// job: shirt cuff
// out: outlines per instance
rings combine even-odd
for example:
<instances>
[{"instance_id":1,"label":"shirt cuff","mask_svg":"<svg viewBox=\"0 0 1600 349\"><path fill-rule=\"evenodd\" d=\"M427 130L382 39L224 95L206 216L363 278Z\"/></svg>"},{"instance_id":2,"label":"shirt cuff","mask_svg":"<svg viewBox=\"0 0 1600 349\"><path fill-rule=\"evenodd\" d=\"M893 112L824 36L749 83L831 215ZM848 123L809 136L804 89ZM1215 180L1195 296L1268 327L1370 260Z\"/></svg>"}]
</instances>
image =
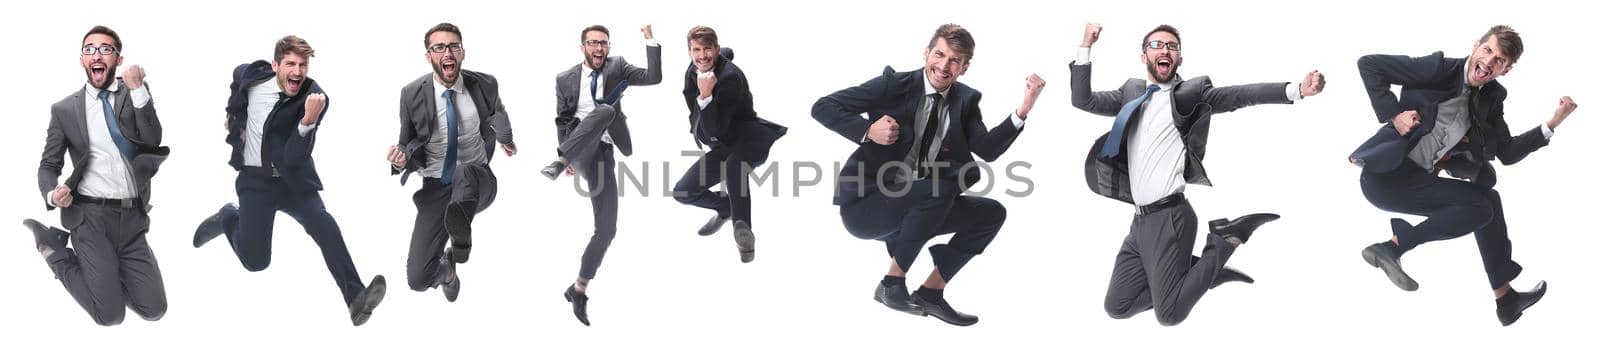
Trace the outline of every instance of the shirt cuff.
<instances>
[{"instance_id":1,"label":"shirt cuff","mask_svg":"<svg viewBox=\"0 0 1600 349\"><path fill-rule=\"evenodd\" d=\"M151 101L151 96L146 86L142 84L139 88L130 90L130 95L132 99L133 105L136 108L144 108Z\"/></svg>"},{"instance_id":2,"label":"shirt cuff","mask_svg":"<svg viewBox=\"0 0 1600 349\"><path fill-rule=\"evenodd\" d=\"M1553 129L1549 128L1548 124L1541 123L1539 127L1544 137L1547 142L1553 135Z\"/></svg>"},{"instance_id":3,"label":"shirt cuff","mask_svg":"<svg viewBox=\"0 0 1600 349\"><path fill-rule=\"evenodd\" d=\"M56 204L51 199L51 194L52 194L54 190L50 191L52 192L47 192L44 194L45 202L46 200L48 206L53 208L57 208Z\"/></svg>"},{"instance_id":4,"label":"shirt cuff","mask_svg":"<svg viewBox=\"0 0 1600 349\"><path fill-rule=\"evenodd\" d=\"M1298 101L1304 98L1300 92L1300 83L1291 83L1286 85L1286 95L1289 101Z\"/></svg>"},{"instance_id":5,"label":"shirt cuff","mask_svg":"<svg viewBox=\"0 0 1600 349\"><path fill-rule=\"evenodd\" d=\"M310 125L308 126L297 122L298 130L299 135L303 137L307 136L308 133L316 127L316 125Z\"/></svg>"},{"instance_id":6,"label":"shirt cuff","mask_svg":"<svg viewBox=\"0 0 1600 349\"><path fill-rule=\"evenodd\" d=\"M1025 120L1019 117L1017 114L1013 113L1010 117L1011 121L1016 128L1020 129L1025 125Z\"/></svg>"},{"instance_id":7,"label":"shirt cuff","mask_svg":"<svg viewBox=\"0 0 1600 349\"><path fill-rule=\"evenodd\" d=\"M646 42L645 42L647 46L658 47L660 46L658 41L654 38L651 38L646 40Z\"/></svg>"},{"instance_id":8,"label":"shirt cuff","mask_svg":"<svg viewBox=\"0 0 1600 349\"><path fill-rule=\"evenodd\" d=\"M1081 47L1078 49L1078 53L1077 60L1072 64L1077 65L1088 65L1091 63L1090 48L1085 48Z\"/></svg>"},{"instance_id":9,"label":"shirt cuff","mask_svg":"<svg viewBox=\"0 0 1600 349\"><path fill-rule=\"evenodd\" d=\"M712 100L714 96L708 96L708 97L701 99L697 98L697 102L699 106L700 109L702 110L706 109Z\"/></svg>"}]
</instances>

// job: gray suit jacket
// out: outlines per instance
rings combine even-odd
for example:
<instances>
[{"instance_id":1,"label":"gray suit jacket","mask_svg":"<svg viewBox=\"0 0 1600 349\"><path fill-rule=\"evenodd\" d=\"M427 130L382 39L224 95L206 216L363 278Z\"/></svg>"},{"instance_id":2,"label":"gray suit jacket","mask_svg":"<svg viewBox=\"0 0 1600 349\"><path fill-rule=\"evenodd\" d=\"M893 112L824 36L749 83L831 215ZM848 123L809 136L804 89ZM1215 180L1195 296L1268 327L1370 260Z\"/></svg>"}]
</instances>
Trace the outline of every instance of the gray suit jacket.
<instances>
[{"instance_id":1,"label":"gray suit jacket","mask_svg":"<svg viewBox=\"0 0 1600 349\"><path fill-rule=\"evenodd\" d=\"M647 68L642 68L629 64L621 57L608 57L601 69L604 87L603 93L610 93L622 80L627 80L630 86L646 86L658 84L663 80L660 46L646 46L647 56ZM582 63L556 75L556 91L557 95L556 106L557 115L555 119L558 143L564 141L572 130L576 128L579 122L575 115L580 94L589 92L581 90L581 79L587 79L582 73ZM611 106L617 110L618 118L608 129L619 151L625 156L632 154L631 141L627 131L626 117L622 110L622 104L618 101Z\"/></svg>"},{"instance_id":2,"label":"gray suit jacket","mask_svg":"<svg viewBox=\"0 0 1600 349\"><path fill-rule=\"evenodd\" d=\"M1201 161L1205 155L1211 116L1258 104L1292 104L1285 92L1288 82L1265 83L1220 87L1213 87L1208 77L1202 76L1192 80L1184 80L1180 77L1173 78L1176 85L1172 94L1172 115L1175 126L1183 139L1187 154L1184 175L1187 183L1211 186ZM1115 117L1122 107L1143 94L1149 84L1143 79L1130 79L1117 90L1098 92L1091 91L1091 65L1071 64L1072 103L1077 108L1098 115ZM1087 157L1085 165L1085 177L1091 190L1098 194L1132 204L1131 189L1128 168L1127 151L1120 152L1115 158L1101 158L1098 154L1110 132L1095 141ZM1131 117L1128 125L1137 125L1137 118L1143 115L1142 105ZM1124 150L1130 137L1122 137ZM1131 132L1136 127L1125 127L1124 132Z\"/></svg>"},{"instance_id":3,"label":"gray suit jacket","mask_svg":"<svg viewBox=\"0 0 1600 349\"><path fill-rule=\"evenodd\" d=\"M87 122L105 122L101 120L87 120L85 108L85 89L81 89L51 106L51 117L38 170L38 182L41 198L46 200L46 209L53 209L46 195L58 185L63 166L63 154L70 154L73 161L73 170L64 184L76 191L87 169L90 144ZM160 145L162 137L162 129L152 100L142 108L134 108L130 96L130 89L119 80L112 107L122 133L134 145L136 154L129 162L130 171L134 178L137 193L146 213L150 208L150 181L169 154L169 149ZM82 217L77 205L62 209L62 225L71 228L81 223Z\"/></svg>"},{"instance_id":4,"label":"gray suit jacket","mask_svg":"<svg viewBox=\"0 0 1600 349\"><path fill-rule=\"evenodd\" d=\"M409 175L428 166L427 144L439 126L436 111L433 72L412 81L401 89L399 118L401 127L397 144L407 156L407 162L403 169L391 169L391 175L399 174L401 185L405 183ZM470 95L480 119L479 132L483 140L486 159L492 160L495 143L513 144L513 132L509 117L500 97L496 78L488 74L463 69L459 79Z\"/></svg>"}]
</instances>

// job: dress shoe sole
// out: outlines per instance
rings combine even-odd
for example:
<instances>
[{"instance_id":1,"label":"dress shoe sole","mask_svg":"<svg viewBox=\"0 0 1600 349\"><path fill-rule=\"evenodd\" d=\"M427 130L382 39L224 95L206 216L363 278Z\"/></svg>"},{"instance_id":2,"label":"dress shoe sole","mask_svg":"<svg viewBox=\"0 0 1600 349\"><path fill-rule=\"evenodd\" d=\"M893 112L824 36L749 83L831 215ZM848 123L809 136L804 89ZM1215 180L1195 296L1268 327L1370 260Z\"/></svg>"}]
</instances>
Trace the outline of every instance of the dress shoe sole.
<instances>
[{"instance_id":1,"label":"dress shoe sole","mask_svg":"<svg viewBox=\"0 0 1600 349\"><path fill-rule=\"evenodd\" d=\"M961 322L950 319L947 319L939 315L932 313L928 313L927 316L933 317L938 319L948 324L965 327L973 325L977 323L977 320L973 320L970 322Z\"/></svg>"},{"instance_id":2,"label":"dress shoe sole","mask_svg":"<svg viewBox=\"0 0 1600 349\"><path fill-rule=\"evenodd\" d=\"M746 263L752 262L755 257L755 238L753 232L746 230L736 230L734 238L739 251L741 262Z\"/></svg>"},{"instance_id":3,"label":"dress shoe sole","mask_svg":"<svg viewBox=\"0 0 1600 349\"><path fill-rule=\"evenodd\" d=\"M386 283L376 281L382 280L380 275L364 292L366 297L363 299L356 317L353 321L355 326L361 326L369 320L374 310L381 302L385 296L386 292Z\"/></svg>"},{"instance_id":4,"label":"dress shoe sole","mask_svg":"<svg viewBox=\"0 0 1600 349\"><path fill-rule=\"evenodd\" d=\"M1531 292L1533 298L1528 301L1517 309L1516 313L1508 318L1503 318L1499 319L1502 326L1509 326L1519 320L1525 310L1539 302L1542 298L1544 294L1544 290L1546 286L1545 282L1542 281L1534 288L1535 292ZM1512 292L1517 292L1513 290Z\"/></svg>"},{"instance_id":5,"label":"dress shoe sole","mask_svg":"<svg viewBox=\"0 0 1600 349\"><path fill-rule=\"evenodd\" d=\"M927 314L918 307L914 305L910 305L903 309L889 304L880 296L874 295L874 300L890 309L916 316L927 316Z\"/></svg>"},{"instance_id":6,"label":"dress shoe sole","mask_svg":"<svg viewBox=\"0 0 1600 349\"><path fill-rule=\"evenodd\" d=\"M1379 260L1377 253L1372 251L1369 248L1362 251L1362 257L1371 266L1381 269L1393 284L1405 291L1415 291L1419 289L1419 285L1397 265L1393 265Z\"/></svg>"}]
</instances>

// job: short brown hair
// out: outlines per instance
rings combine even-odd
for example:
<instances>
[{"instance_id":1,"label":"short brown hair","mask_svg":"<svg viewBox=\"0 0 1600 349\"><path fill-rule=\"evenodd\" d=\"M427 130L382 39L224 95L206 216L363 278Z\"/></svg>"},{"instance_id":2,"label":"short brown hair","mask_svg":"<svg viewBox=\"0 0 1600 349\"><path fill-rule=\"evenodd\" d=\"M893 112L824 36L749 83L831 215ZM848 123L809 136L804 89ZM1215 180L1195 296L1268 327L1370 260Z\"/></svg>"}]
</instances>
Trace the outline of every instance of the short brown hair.
<instances>
[{"instance_id":1,"label":"short brown hair","mask_svg":"<svg viewBox=\"0 0 1600 349\"><path fill-rule=\"evenodd\" d=\"M113 47L120 53L123 49L123 45L118 34L113 30L104 26L94 26L85 34L80 42L86 40L90 36L98 34L106 35L112 38Z\"/></svg>"},{"instance_id":2,"label":"short brown hair","mask_svg":"<svg viewBox=\"0 0 1600 349\"><path fill-rule=\"evenodd\" d=\"M293 53L308 58L314 57L314 49L303 39L293 35L283 37L275 44L274 62L280 62L285 55L292 52Z\"/></svg>"},{"instance_id":3,"label":"short brown hair","mask_svg":"<svg viewBox=\"0 0 1600 349\"><path fill-rule=\"evenodd\" d=\"M1145 35L1141 44L1141 50L1148 48L1150 37L1159 32L1165 32L1170 34L1181 44L1182 39L1175 27L1166 24L1162 24L1153 29Z\"/></svg>"},{"instance_id":4,"label":"short brown hair","mask_svg":"<svg viewBox=\"0 0 1600 349\"><path fill-rule=\"evenodd\" d=\"M944 38L948 45L959 54L965 55L967 60L971 60L974 55L975 47L975 41L972 36L967 30L960 26L955 24L944 24L938 28L929 42L927 48L931 49L935 47L939 39Z\"/></svg>"},{"instance_id":5,"label":"short brown hair","mask_svg":"<svg viewBox=\"0 0 1600 349\"><path fill-rule=\"evenodd\" d=\"M597 31L605 34L609 37L610 34L608 29L602 25L592 25L583 29L583 30L580 34L580 44L584 41L588 32Z\"/></svg>"},{"instance_id":6,"label":"short brown hair","mask_svg":"<svg viewBox=\"0 0 1600 349\"><path fill-rule=\"evenodd\" d=\"M431 35L437 32L445 32L452 33L458 36L458 38L462 36L459 28L452 24L447 22L443 22L436 25L426 32L424 38L424 47L426 48L431 44L429 41Z\"/></svg>"},{"instance_id":7,"label":"short brown hair","mask_svg":"<svg viewBox=\"0 0 1600 349\"><path fill-rule=\"evenodd\" d=\"M687 39L690 43L697 42L705 45L718 46L718 36L714 29L706 26L695 26L688 32Z\"/></svg>"},{"instance_id":8,"label":"short brown hair","mask_svg":"<svg viewBox=\"0 0 1600 349\"><path fill-rule=\"evenodd\" d=\"M1478 41L1478 45L1488 41L1491 36L1499 38L1499 49L1510 59L1509 63L1514 64L1520 57L1524 50L1524 46L1519 34L1511 27L1504 25L1497 25L1490 28Z\"/></svg>"}]
</instances>

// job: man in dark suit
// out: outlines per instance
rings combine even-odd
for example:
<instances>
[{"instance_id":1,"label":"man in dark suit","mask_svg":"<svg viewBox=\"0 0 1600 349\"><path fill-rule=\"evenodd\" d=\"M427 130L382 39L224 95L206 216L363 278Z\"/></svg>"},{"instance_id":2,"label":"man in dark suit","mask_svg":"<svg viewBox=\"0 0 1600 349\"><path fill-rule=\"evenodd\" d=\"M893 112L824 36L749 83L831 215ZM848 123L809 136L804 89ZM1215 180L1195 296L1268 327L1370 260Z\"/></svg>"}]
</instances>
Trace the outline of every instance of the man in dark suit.
<instances>
[{"instance_id":1,"label":"man in dark suit","mask_svg":"<svg viewBox=\"0 0 1600 349\"><path fill-rule=\"evenodd\" d=\"M543 175L553 180L563 173L581 175L589 190L584 193L591 200L595 230L582 256L578 278L564 293L564 298L571 303L575 315L582 324L589 325L586 308L588 283L594 276L615 235L618 210L618 187L616 183L614 149L627 156L632 154L632 143L625 116L621 110L621 92L629 85L656 85L662 80L659 45L655 42L650 24L640 27L646 41L647 68L641 68L630 64L621 57L609 57L609 31L605 26L596 25L585 28L581 33L580 49L584 57L583 62L556 75L556 123L559 159L540 171Z\"/></svg>"},{"instance_id":2,"label":"man in dark suit","mask_svg":"<svg viewBox=\"0 0 1600 349\"><path fill-rule=\"evenodd\" d=\"M1510 325L1519 319L1525 309L1542 299L1547 286L1542 280L1529 292L1517 292L1509 284L1523 269L1512 258L1501 197L1494 188L1497 178L1490 160L1498 159L1505 165L1514 164L1546 145L1556 128L1578 107L1570 97L1563 97L1553 116L1545 124L1513 137L1504 118L1505 87L1494 79L1508 73L1523 51L1521 36L1508 26L1494 26L1477 41L1468 59L1446 58L1441 51L1427 56L1369 55L1358 59L1358 66L1377 118L1384 126L1351 155L1350 161L1363 167L1360 183L1363 193L1374 206L1387 211L1428 217L1414 227L1400 218L1391 219L1392 237L1362 250L1363 260L1384 271L1393 284L1407 291L1415 291L1420 286L1400 268L1399 257L1418 245L1474 233L1497 306L1497 315L1502 325ZM1391 90L1393 85L1403 86L1398 98ZM1438 177L1441 169L1454 179Z\"/></svg>"},{"instance_id":3,"label":"man in dark suit","mask_svg":"<svg viewBox=\"0 0 1600 349\"><path fill-rule=\"evenodd\" d=\"M80 62L88 79L86 86L51 106L51 117L38 170L38 187L49 211L60 207L61 224L66 230L50 227L29 218L23 222L34 233L37 248L60 283L97 324L107 326L121 324L128 308L149 322L161 319L168 307L161 273L148 240L151 179L170 151L161 145L162 128L140 65L130 65L119 79L113 76L122 60L123 45L116 31L96 25L82 39ZM67 152L73 159L73 172L64 183L58 183Z\"/></svg>"},{"instance_id":4,"label":"man in dark suit","mask_svg":"<svg viewBox=\"0 0 1600 349\"><path fill-rule=\"evenodd\" d=\"M734 222L734 237L742 262L749 263L754 259L754 235L752 231L748 172L765 161L773 143L787 132L786 128L758 117L754 109L749 85L742 70L732 62L733 51L720 46L716 32L711 27L697 26L688 33L689 55L692 62L685 74L683 94L689 111L689 126L697 147L711 147L678 181L673 193L678 202L715 211L715 215L697 231L700 236L711 236L730 220ZM726 191L712 191L711 187L721 182Z\"/></svg>"},{"instance_id":5,"label":"man in dark suit","mask_svg":"<svg viewBox=\"0 0 1600 349\"><path fill-rule=\"evenodd\" d=\"M1017 137L1045 82L1036 75L1027 76L1023 102L1008 119L986 130L978 104L982 93L955 80L969 69L976 42L967 30L953 23L939 26L925 49L925 68L898 74L887 68L882 76L821 98L813 105L812 118L858 146L840 171L833 203L839 206L843 225L856 238L884 241L891 259L890 269L877 287L873 298L889 308L919 316L931 316L960 327L975 324L979 317L958 312L942 297L945 286L969 260L984 251L1006 220L1006 209L997 200L961 195L980 179L980 164L973 159L974 153L985 161L993 161L1003 154ZM933 236L955 233L948 243L929 247L935 268L914 295L907 292L905 274L924 246ZM903 133L900 125L911 128Z\"/></svg>"},{"instance_id":6,"label":"man in dark suit","mask_svg":"<svg viewBox=\"0 0 1600 349\"><path fill-rule=\"evenodd\" d=\"M358 326L366 322L385 294L386 282L382 275L375 276L369 284L363 285L346 246L338 225L325 208L318 192L323 189L312 156L317 131L325 115L328 100L316 82L308 77L308 65L315 52L305 40L291 35L277 41L273 60L240 65L234 71L227 111L227 142L233 149L229 164L239 173L235 184L240 205L227 204L197 227L193 243L196 248L223 234L246 270L262 271L270 265L272 234L276 211L282 211L299 222L319 247L327 265L341 291L353 324Z\"/></svg>"},{"instance_id":7,"label":"man in dark suit","mask_svg":"<svg viewBox=\"0 0 1600 349\"><path fill-rule=\"evenodd\" d=\"M397 145L391 145L388 154L392 175L399 174L402 186L413 172L423 177L422 187L412 196L417 212L407 262L407 282L412 290L420 291L441 286L447 300L453 302L459 295L461 283L456 271L456 264L467 262L471 247L471 221L494 202L497 191L497 178L488 165L498 139L508 157L516 153L510 121L498 91L498 82L493 75L462 69L466 54L459 28L449 23L441 23L428 30L424 37L425 56L434 70L401 88L400 133ZM448 239L452 247L445 248Z\"/></svg>"},{"instance_id":8,"label":"man in dark suit","mask_svg":"<svg viewBox=\"0 0 1600 349\"><path fill-rule=\"evenodd\" d=\"M1228 281L1254 282L1247 276L1224 265L1237 247L1245 243L1258 226L1279 217L1273 214L1254 214L1235 219L1220 219L1209 222L1210 232L1200 256L1192 256L1197 227L1194 211L1182 193L1187 184L1211 185L1202 164L1212 115L1260 104L1285 104L1320 93L1323 85L1322 75L1314 70L1298 85L1286 82L1214 87L1206 76L1186 81L1175 73L1183 61L1178 30L1164 24L1147 33L1143 39L1141 59L1147 66L1147 80L1129 79L1117 90L1094 92L1091 88L1090 47L1099 39L1100 24L1087 24L1078 59L1070 65L1073 106L1093 114L1116 117L1111 130L1095 142L1086 159L1086 180L1092 192L1135 205L1135 217L1116 257L1104 305L1111 318L1124 319L1153 308L1160 324L1172 326L1186 319L1194 305L1211 288Z\"/></svg>"}]
</instances>

